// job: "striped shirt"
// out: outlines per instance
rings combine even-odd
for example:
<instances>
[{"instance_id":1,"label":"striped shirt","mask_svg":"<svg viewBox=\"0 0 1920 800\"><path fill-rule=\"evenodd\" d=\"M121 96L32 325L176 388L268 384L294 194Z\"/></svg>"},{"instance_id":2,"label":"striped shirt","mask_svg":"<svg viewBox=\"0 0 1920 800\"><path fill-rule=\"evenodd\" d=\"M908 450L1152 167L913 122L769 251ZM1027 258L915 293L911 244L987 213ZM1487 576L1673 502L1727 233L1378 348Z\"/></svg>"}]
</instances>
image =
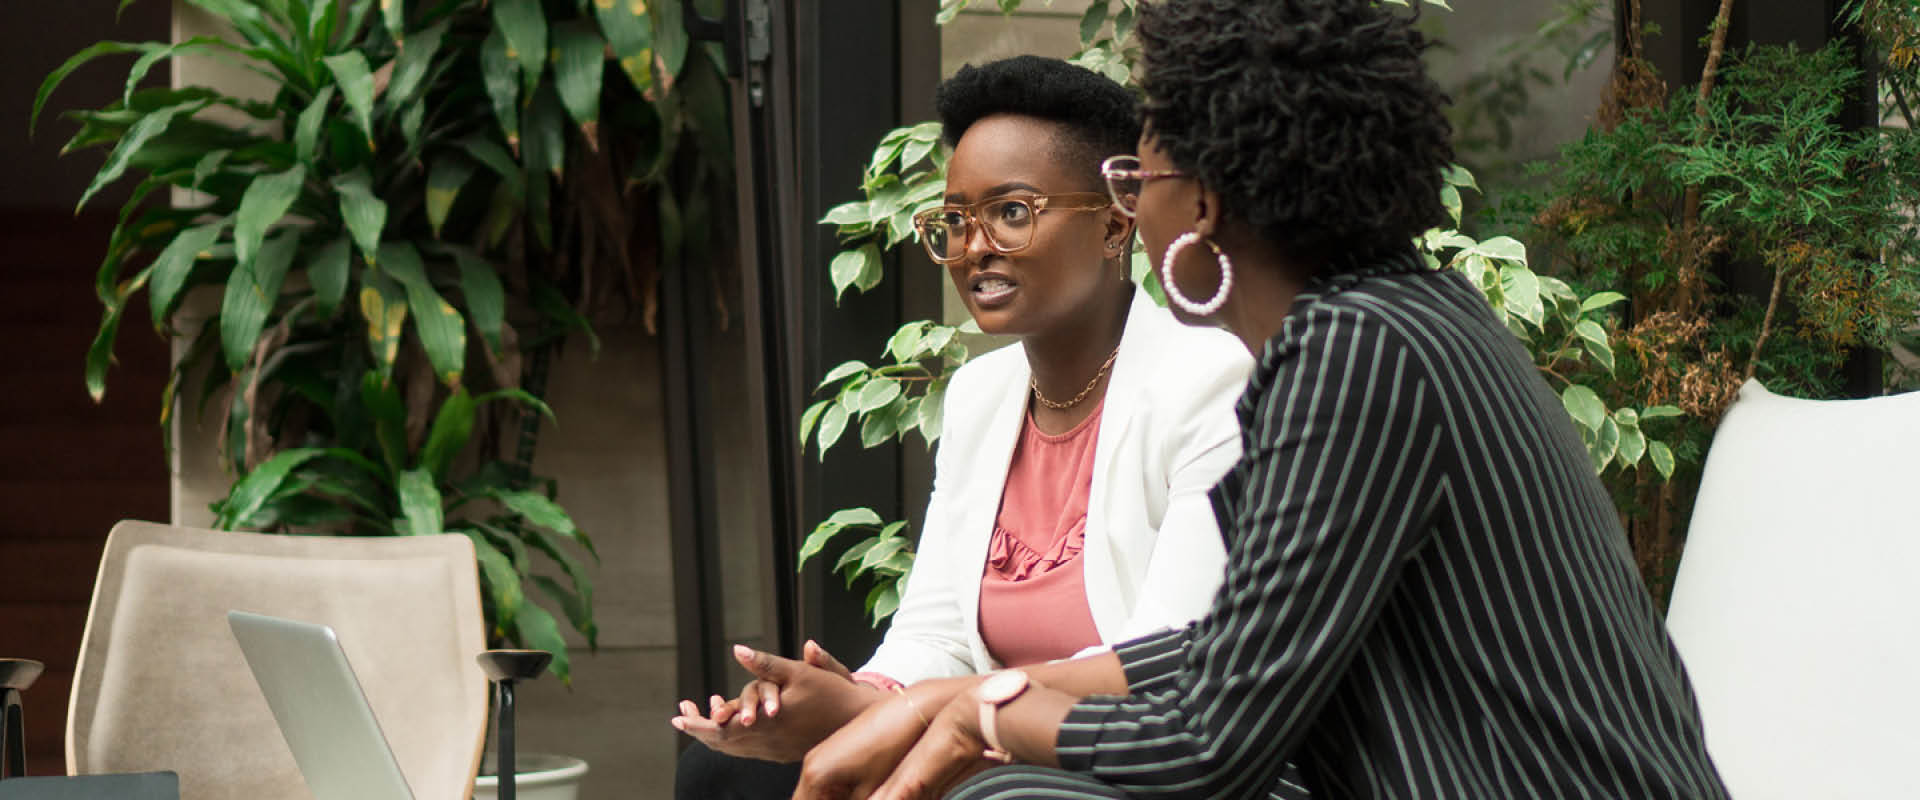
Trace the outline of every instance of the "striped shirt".
<instances>
[{"instance_id":1,"label":"striped shirt","mask_svg":"<svg viewBox=\"0 0 1920 800\"><path fill-rule=\"evenodd\" d=\"M1057 736L1060 764L1137 797L1238 798L1266 796L1289 759L1316 797L1497 798L1722 798L1727 794L1706 752L1696 703L1679 658L1634 567L1615 509L1561 403L1480 292L1458 273L1428 271L1411 251L1379 266L1319 282L1296 299L1279 333L1266 344L1237 410L1243 429L1244 456L1211 494L1230 551L1227 577L1208 614L1186 628L1143 637L1117 647L1133 693L1127 698L1090 697L1074 707Z\"/></svg>"}]
</instances>

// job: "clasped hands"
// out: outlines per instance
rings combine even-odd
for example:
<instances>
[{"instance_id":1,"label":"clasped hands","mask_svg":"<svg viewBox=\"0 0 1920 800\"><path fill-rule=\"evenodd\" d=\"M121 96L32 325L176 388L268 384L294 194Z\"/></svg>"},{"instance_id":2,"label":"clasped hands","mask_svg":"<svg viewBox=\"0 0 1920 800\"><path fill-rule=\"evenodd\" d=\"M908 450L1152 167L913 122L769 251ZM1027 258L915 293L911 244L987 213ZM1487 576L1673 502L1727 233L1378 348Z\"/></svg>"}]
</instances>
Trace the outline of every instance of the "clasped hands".
<instances>
[{"instance_id":1,"label":"clasped hands","mask_svg":"<svg viewBox=\"0 0 1920 800\"><path fill-rule=\"evenodd\" d=\"M732 755L781 762L805 761L795 800L899 800L936 797L982 769L996 765L985 758L972 688L981 680L976 677L928 680L895 694L852 680L848 669L811 640L798 661L736 645L734 657L754 677L733 701L714 695L704 716L695 701L683 700L671 724L714 750Z\"/></svg>"}]
</instances>

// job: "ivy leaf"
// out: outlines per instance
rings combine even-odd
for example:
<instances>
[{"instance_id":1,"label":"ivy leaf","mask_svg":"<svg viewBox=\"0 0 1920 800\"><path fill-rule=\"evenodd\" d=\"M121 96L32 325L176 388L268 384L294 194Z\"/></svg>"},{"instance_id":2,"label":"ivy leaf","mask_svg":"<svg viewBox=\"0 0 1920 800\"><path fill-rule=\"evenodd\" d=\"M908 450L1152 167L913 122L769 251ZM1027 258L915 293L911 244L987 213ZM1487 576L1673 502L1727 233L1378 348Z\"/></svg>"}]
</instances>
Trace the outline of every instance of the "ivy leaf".
<instances>
[{"instance_id":1,"label":"ivy leaf","mask_svg":"<svg viewBox=\"0 0 1920 800\"><path fill-rule=\"evenodd\" d=\"M1598 324L1590 320L1580 320L1575 326L1575 332L1582 340L1588 352L1610 373L1614 370L1615 362L1606 331Z\"/></svg>"},{"instance_id":2,"label":"ivy leaf","mask_svg":"<svg viewBox=\"0 0 1920 800\"><path fill-rule=\"evenodd\" d=\"M1663 479L1670 479L1675 469L1675 462L1673 454L1666 444L1658 441L1650 441L1647 446L1647 455Z\"/></svg>"},{"instance_id":3,"label":"ivy leaf","mask_svg":"<svg viewBox=\"0 0 1920 800\"><path fill-rule=\"evenodd\" d=\"M1625 295L1612 291L1603 291L1590 296L1581 303L1580 310L1582 314L1607 307L1627 299Z\"/></svg>"},{"instance_id":4,"label":"ivy leaf","mask_svg":"<svg viewBox=\"0 0 1920 800\"><path fill-rule=\"evenodd\" d=\"M325 57L323 61L334 76L354 119L367 142L373 142L372 125L372 116L375 81L364 55L355 49Z\"/></svg>"},{"instance_id":5,"label":"ivy leaf","mask_svg":"<svg viewBox=\"0 0 1920 800\"><path fill-rule=\"evenodd\" d=\"M880 260L878 248L876 244L870 242L855 249L844 251L834 258L830 265L829 272L835 291L836 306L848 287L864 282L869 272L878 272Z\"/></svg>"},{"instance_id":6,"label":"ivy leaf","mask_svg":"<svg viewBox=\"0 0 1920 800\"><path fill-rule=\"evenodd\" d=\"M1544 304L1541 297L1539 280L1532 271L1522 266L1510 265L1500 269L1504 309L1508 312L1525 320L1537 328L1544 328Z\"/></svg>"},{"instance_id":7,"label":"ivy leaf","mask_svg":"<svg viewBox=\"0 0 1920 800\"><path fill-rule=\"evenodd\" d=\"M835 403L824 412L819 424L818 445L819 457L823 462L826 451L842 436L848 421L848 410L843 404Z\"/></svg>"},{"instance_id":8,"label":"ivy leaf","mask_svg":"<svg viewBox=\"0 0 1920 800\"><path fill-rule=\"evenodd\" d=\"M835 399L826 399L813 404L802 414L799 436L800 442L804 445L818 420L828 407L835 403Z\"/></svg>"},{"instance_id":9,"label":"ivy leaf","mask_svg":"<svg viewBox=\"0 0 1920 800\"><path fill-rule=\"evenodd\" d=\"M867 371L869 367L866 363L856 360L851 360L838 365L830 370L817 387L815 391L825 387L830 384L854 374Z\"/></svg>"},{"instance_id":10,"label":"ivy leaf","mask_svg":"<svg viewBox=\"0 0 1920 800\"><path fill-rule=\"evenodd\" d=\"M429 469L422 467L403 472L400 476L397 487L405 524L402 531L409 535L437 535L444 532L441 496L434 484L433 474Z\"/></svg>"}]
</instances>

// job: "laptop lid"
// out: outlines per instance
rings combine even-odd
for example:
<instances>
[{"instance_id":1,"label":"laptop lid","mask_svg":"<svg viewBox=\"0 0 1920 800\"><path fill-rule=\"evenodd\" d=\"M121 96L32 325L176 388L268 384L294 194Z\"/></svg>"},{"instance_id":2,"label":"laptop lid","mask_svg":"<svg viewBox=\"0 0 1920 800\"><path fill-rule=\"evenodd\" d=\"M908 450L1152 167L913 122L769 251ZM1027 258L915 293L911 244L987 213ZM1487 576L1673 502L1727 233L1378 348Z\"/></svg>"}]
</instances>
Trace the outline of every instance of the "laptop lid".
<instances>
[{"instance_id":1,"label":"laptop lid","mask_svg":"<svg viewBox=\"0 0 1920 800\"><path fill-rule=\"evenodd\" d=\"M326 626L237 611L228 612L229 625L315 800L412 800L412 794L333 630Z\"/></svg>"}]
</instances>

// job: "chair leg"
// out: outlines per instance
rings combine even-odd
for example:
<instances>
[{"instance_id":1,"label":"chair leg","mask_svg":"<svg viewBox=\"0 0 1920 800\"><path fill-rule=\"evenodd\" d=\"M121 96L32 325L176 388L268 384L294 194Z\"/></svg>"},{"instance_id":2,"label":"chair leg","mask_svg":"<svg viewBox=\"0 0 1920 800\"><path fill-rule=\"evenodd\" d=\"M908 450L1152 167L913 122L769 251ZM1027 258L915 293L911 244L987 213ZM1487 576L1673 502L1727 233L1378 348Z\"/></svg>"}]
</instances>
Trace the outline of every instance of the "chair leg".
<instances>
[{"instance_id":1,"label":"chair leg","mask_svg":"<svg viewBox=\"0 0 1920 800\"><path fill-rule=\"evenodd\" d=\"M4 717L4 723L0 725L0 778L25 776L25 760L23 710L20 691L11 687L0 691L0 717Z\"/></svg>"}]
</instances>

